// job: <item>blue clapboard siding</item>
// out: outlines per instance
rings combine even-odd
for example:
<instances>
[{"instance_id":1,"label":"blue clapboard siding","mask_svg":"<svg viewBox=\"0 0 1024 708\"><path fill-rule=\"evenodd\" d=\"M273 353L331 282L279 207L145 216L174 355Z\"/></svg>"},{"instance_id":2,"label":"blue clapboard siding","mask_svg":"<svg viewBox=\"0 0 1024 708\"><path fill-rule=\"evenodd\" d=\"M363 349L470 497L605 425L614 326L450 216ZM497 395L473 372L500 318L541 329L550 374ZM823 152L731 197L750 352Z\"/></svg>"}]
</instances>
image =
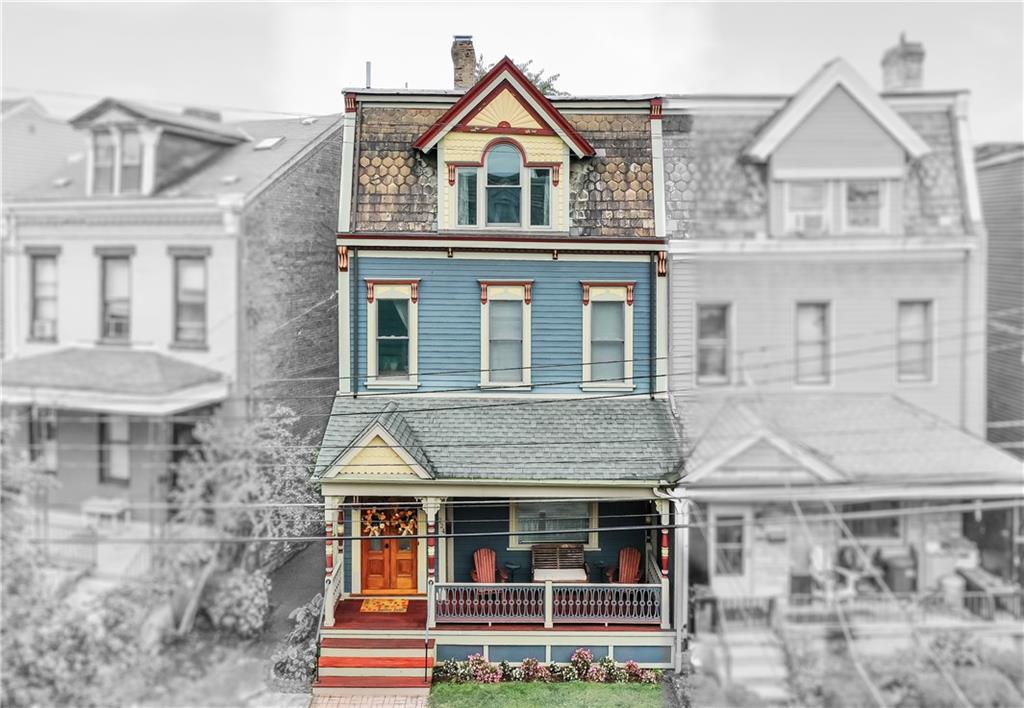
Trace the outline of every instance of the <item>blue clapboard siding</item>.
<instances>
[{"instance_id":1,"label":"blue clapboard siding","mask_svg":"<svg viewBox=\"0 0 1024 708\"><path fill-rule=\"evenodd\" d=\"M454 582L470 582L473 565L473 554L478 548L489 547L495 551L499 567L510 562L521 565L514 578L518 582L530 582L530 551L508 551L507 536L490 536L462 537L456 536L454 543ZM485 505L475 506L467 504L455 508L452 530L455 534L472 533L507 533L509 528L509 509L507 505ZM617 565L619 549L631 546L644 551L645 532L641 529L600 531L598 539L600 550L585 552L585 559L591 567L593 581L597 581L597 565L602 562L607 566ZM599 502L599 527L642 526L646 520L642 514L651 512L651 503L639 501Z\"/></svg>"},{"instance_id":2,"label":"blue clapboard siding","mask_svg":"<svg viewBox=\"0 0 1024 708\"><path fill-rule=\"evenodd\" d=\"M480 383L480 279L534 279L532 309L532 390L533 394L579 392L582 375L582 303L580 280L636 281L634 312L634 381L637 393L649 391L650 264L646 262L598 261L591 262L381 258L360 258L357 306L359 310L359 386L365 390L366 362L366 278L420 278L419 303L419 363L421 391L474 388ZM455 370L466 373L431 374Z\"/></svg>"}]
</instances>

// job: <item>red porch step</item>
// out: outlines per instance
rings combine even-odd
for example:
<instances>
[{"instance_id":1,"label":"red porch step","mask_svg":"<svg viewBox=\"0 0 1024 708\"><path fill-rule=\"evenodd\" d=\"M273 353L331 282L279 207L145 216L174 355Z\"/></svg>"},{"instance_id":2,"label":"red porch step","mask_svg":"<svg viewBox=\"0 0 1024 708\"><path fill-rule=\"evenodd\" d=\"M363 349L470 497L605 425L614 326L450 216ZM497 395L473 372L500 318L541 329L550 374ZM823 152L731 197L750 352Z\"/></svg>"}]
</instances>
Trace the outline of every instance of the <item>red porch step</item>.
<instances>
[{"instance_id":1,"label":"red porch step","mask_svg":"<svg viewBox=\"0 0 1024 708\"><path fill-rule=\"evenodd\" d=\"M312 688L430 688L430 682L418 677L385 676L363 677L339 677L330 676L319 678Z\"/></svg>"},{"instance_id":2,"label":"red porch step","mask_svg":"<svg viewBox=\"0 0 1024 708\"><path fill-rule=\"evenodd\" d=\"M370 639L323 637L320 641L321 646L327 648L368 648L391 649L423 649L425 643L421 640L411 639ZM427 644L428 648L433 649L436 640L430 639Z\"/></svg>"},{"instance_id":3,"label":"red porch step","mask_svg":"<svg viewBox=\"0 0 1024 708\"><path fill-rule=\"evenodd\" d=\"M417 668L434 667L434 661L433 657L419 657L415 658L399 657L349 657L321 656L318 665L322 667L345 668Z\"/></svg>"}]
</instances>

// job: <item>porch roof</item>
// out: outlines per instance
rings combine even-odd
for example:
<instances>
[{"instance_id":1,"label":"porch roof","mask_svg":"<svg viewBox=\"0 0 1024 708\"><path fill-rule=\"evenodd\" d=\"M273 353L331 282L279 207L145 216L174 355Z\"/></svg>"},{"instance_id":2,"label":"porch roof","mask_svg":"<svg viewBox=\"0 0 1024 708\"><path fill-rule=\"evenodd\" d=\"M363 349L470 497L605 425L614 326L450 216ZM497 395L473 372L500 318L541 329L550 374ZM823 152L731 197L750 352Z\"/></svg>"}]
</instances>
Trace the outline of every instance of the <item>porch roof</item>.
<instances>
[{"instance_id":1,"label":"porch roof","mask_svg":"<svg viewBox=\"0 0 1024 708\"><path fill-rule=\"evenodd\" d=\"M680 467L681 437L666 400L624 399L521 399L490 397L470 398L422 398L371 396L356 398L337 396L317 459L316 476L321 478L373 423L383 420L402 444L411 443L408 452L427 466L436 479L471 479L601 481L675 480Z\"/></svg>"},{"instance_id":2,"label":"porch roof","mask_svg":"<svg viewBox=\"0 0 1024 708\"><path fill-rule=\"evenodd\" d=\"M724 396L699 401L694 409L693 436L698 442L688 457L686 480L696 488L746 484L769 486L793 482L792 470L800 467L813 482L827 485L888 484L903 487L967 483L976 484L996 483L1024 485L1024 469L1018 459L939 417L896 396L884 394L854 394L768 393ZM751 476L763 457L742 457L759 443L776 448L776 466L759 470L756 483Z\"/></svg>"}]
</instances>

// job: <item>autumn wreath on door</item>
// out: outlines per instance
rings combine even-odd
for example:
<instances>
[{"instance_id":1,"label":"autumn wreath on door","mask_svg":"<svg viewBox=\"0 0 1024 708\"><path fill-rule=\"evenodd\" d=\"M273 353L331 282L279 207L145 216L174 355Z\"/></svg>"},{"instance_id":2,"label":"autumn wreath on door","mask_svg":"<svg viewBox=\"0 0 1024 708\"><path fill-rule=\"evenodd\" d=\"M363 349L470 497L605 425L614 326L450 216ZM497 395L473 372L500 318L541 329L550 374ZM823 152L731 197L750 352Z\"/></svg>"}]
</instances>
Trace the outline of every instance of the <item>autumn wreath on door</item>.
<instances>
[{"instance_id":1,"label":"autumn wreath on door","mask_svg":"<svg viewBox=\"0 0 1024 708\"><path fill-rule=\"evenodd\" d=\"M417 529L417 511L413 509L379 509L375 508L364 509L362 516L362 535L367 536L395 535L400 536L415 536Z\"/></svg>"}]
</instances>

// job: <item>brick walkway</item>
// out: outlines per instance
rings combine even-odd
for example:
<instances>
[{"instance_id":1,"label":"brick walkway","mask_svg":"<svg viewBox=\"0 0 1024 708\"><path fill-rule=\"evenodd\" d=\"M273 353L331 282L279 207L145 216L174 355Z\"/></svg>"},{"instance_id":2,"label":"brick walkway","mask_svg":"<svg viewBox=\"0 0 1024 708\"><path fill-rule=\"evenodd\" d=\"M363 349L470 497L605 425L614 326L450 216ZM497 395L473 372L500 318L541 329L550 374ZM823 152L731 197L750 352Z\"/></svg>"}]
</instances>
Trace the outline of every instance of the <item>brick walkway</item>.
<instances>
[{"instance_id":1,"label":"brick walkway","mask_svg":"<svg viewBox=\"0 0 1024 708\"><path fill-rule=\"evenodd\" d=\"M351 696L314 696L309 708L428 708L427 696L363 695L353 695Z\"/></svg>"}]
</instances>

